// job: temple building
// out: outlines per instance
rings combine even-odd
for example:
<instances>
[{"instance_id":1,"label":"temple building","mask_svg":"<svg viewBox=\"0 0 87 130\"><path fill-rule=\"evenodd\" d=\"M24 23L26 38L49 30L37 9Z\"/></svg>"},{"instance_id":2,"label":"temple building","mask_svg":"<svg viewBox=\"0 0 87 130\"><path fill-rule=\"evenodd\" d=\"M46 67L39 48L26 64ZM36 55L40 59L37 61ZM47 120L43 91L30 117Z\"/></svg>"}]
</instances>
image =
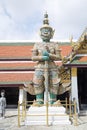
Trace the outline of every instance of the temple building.
<instances>
[{"instance_id":1,"label":"temple building","mask_svg":"<svg viewBox=\"0 0 87 130\"><path fill-rule=\"evenodd\" d=\"M64 66L70 68L71 72L70 76L71 78L71 97L72 101L74 97L75 98L77 103L77 107L78 113L85 113L86 115L87 107L87 81L86 83L87 79L87 27L84 32L82 34L78 41L75 43L72 42L72 51L69 56L68 55L64 64Z\"/></svg>"},{"instance_id":2,"label":"temple building","mask_svg":"<svg viewBox=\"0 0 87 130\"><path fill-rule=\"evenodd\" d=\"M33 79L34 71L34 67L36 64L36 62L34 62L31 60L32 50L35 43L27 42L13 42L9 41L11 42L0 42L0 92L3 88L5 90L5 94L7 101L7 105L8 107L12 106L13 107L17 106L18 102L18 99L23 100L25 99L23 98L27 98L27 100L31 100L35 99L35 96L31 95L28 92L26 96L26 92L23 89L24 84L26 83L26 84ZM70 43L66 42L68 43L63 42L65 43L59 43L60 45L61 52L63 57L69 55L69 54L71 51L71 47ZM60 61L56 61L56 65L57 63L60 67L62 64L62 62Z\"/></svg>"},{"instance_id":3,"label":"temple building","mask_svg":"<svg viewBox=\"0 0 87 130\"><path fill-rule=\"evenodd\" d=\"M5 90L5 94L7 101L8 108L9 107L13 107L17 106L18 102L18 100L22 101L26 99L27 100L34 100L35 98L35 96L30 94L25 91L24 92L23 86L33 79L34 69L35 64L36 66L36 62L33 62L31 59L32 51L33 45L34 47L35 42L22 41L10 42L12 41L4 42L1 41L0 44L0 92L3 88ZM74 41L68 42L59 42L59 47L61 50L61 54L63 58L63 60L61 61L56 61L56 63L59 67L60 73L59 73L61 80L62 84L67 84L68 82L70 86L69 95L71 99L75 98L77 102L77 109L79 113L82 111L87 111L87 81L86 83L87 79L87 29L85 29L85 30L82 34L77 42L72 42Z\"/></svg>"}]
</instances>

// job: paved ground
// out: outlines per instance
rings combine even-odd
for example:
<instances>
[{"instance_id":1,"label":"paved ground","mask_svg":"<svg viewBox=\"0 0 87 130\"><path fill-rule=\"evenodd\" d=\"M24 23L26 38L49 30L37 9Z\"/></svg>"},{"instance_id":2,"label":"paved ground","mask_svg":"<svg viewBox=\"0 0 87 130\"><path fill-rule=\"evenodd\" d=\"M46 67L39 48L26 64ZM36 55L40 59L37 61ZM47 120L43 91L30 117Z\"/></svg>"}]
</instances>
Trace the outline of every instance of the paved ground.
<instances>
[{"instance_id":1,"label":"paved ground","mask_svg":"<svg viewBox=\"0 0 87 130\"><path fill-rule=\"evenodd\" d=\"M80 116L78 119L78 126L70 125L62 125L50 126L46 127L48 126L24 126L22 123L21 127L18 127L18 122L17 113L17 109L9 109L7 110L6 111L6 115L5 119L1 119L0 117L0 130L86 130L87 128L87 116Z\"/></svg>"}]
</instances>

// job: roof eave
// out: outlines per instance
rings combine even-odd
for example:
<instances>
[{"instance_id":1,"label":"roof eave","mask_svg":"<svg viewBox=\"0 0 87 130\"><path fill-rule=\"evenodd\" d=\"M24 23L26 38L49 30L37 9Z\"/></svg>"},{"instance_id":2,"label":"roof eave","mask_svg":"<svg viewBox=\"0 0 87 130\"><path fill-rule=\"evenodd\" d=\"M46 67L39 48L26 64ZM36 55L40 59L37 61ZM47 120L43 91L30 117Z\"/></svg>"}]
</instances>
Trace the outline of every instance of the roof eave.
<instances>
[{"instance_id":1,"label":"roof eave","mask_svg":"<svg viewBox=\"0 0 87 130\"><path fill-rule=\"evenodd\" d=\"M70 68L75 67L80 68L81 67L85 67L86 69L87 65L87 64L62 64L66 67L72 67Z\"/></svg>"}]
</instances>

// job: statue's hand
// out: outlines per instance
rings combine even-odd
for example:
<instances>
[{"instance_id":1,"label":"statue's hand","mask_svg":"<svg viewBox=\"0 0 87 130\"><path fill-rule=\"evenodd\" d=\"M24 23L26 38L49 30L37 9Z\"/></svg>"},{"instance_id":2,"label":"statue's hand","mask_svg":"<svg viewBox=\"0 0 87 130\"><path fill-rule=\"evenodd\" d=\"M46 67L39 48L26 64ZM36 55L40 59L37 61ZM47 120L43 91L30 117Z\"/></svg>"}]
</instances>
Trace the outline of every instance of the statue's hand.
<instances>
[{"instance_id":1,"label":"statue's hand","mask_svg":"<svg viewBox=\"0 0 87 130\"><path fill-rule=\"evenodd\" d=\"M44 56L48 56L49 58L49 53L47 51L43 51L42 55Z\"/></svg>"},{"instance_id":2,"label":"statue's hand","mask_svg":"<svg viewBox=\"0 0 87 130\"><path fill-rule=\"evenodd\" d=\"M43 55L42 60L47 61L49 61L49 57L48 56L44 56Z\"/></svg>"}]
</instances>

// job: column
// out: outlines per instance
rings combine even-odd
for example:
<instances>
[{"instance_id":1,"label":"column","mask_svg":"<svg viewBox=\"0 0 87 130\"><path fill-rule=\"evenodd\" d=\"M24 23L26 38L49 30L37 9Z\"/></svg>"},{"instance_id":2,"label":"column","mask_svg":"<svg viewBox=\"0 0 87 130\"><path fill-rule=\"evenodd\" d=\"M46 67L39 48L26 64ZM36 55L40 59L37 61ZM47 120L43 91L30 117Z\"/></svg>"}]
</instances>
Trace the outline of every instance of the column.
<instances>
[{"instance_id":1,"label":"column","mask_svg":"<svg viewBox=\"0 0 87 130\"><path fill-rule=\"evenodd\" d=\"M23 86L20 86L19 89L19 100L20 104L24 101L26 101L27 95L26 91L23 89ZM21 108L21 107L20 106L20 108Z\"/></svg>"},{"instance_id":2,"label":"column","mask_svg":"<svg viewBox=\"0 0 87 130\"><path fill-rule=\"evenodd\" d=\"M77 107L77 111L79 114L79 105L78 94L78 90L77 77L77 68L72 68L71 71L71 99L73 100L74 97L76 99Z\"/></svg>"}]
</instances>

